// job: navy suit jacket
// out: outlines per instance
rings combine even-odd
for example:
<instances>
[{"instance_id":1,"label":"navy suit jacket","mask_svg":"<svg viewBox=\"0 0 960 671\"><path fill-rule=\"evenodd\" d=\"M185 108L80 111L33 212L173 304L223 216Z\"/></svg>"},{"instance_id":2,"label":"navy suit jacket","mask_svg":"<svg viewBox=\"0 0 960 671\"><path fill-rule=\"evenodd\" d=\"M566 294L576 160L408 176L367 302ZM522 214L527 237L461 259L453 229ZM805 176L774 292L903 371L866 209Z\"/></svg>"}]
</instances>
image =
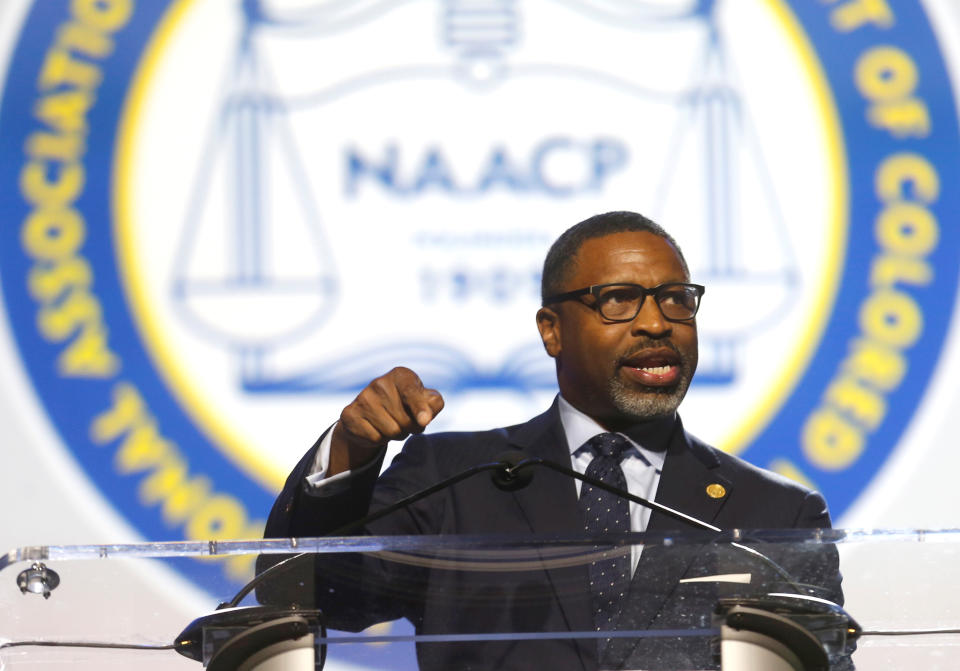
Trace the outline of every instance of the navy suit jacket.
<instances>
[{"instance_id":1,"label":"navy suit jacket","mask_svg":"<svg viewBox=\"0 0 960 671\"><path fill-rule=\"evenodd\" d=\"M534 571L490 573L406 567L364 556L345 568L318 567L316 593L334 628L357 630L379 621L407 617L420 633L590 631L592 624L587 569L583 564ZM308 452L289 477L269 516L265 537L306 537L323 535L395 501L478 464L493 461L508 449L570 466L570 456L556 401L548 411L521 425L487 431L412 436L384 474L377 479L378 468L367 469L334 495L315 496L303 485L314 461L316 446ZM822 495L712 448L685 432L678 420L667 450L655 501L724 529L830 528L831 520ZM368 525L364 532L376 535L437 534L578 534L584 529L573 479L541 467L529 485L511 493L497 489L487 474L477 475ZM598 662L596 640L561 639L448 644L430 643L417 646L421 669L504 669L689 668L709 668L714 665L708 641L679 637L672 639L614 639ZM622 629L687 629L707 626L718 592L715 583L679 583L681 577L762 570L740 553L722 555L693 546L685 550L649 545L644 547L618 627ZM829 599L841 600L836 552L820 548L814 555L779 557L798 581L821 585ZM654 510L648 525L648 532L691 531L685 524ZM706 491L712 485L722 485L726 495L713 499Z\"/></svg>"}]
</instances>

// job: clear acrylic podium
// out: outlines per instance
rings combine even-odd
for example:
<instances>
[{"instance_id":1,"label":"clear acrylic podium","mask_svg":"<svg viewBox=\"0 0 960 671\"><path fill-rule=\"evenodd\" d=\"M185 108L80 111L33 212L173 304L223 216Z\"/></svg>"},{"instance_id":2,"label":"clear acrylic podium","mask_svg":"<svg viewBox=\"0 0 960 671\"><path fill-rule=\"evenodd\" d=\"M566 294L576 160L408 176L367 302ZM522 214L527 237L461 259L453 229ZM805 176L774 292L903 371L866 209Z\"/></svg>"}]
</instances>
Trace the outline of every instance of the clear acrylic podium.
<instances>
[{"instance_id":1,"label":"clear acrylic podium","mask_svg":"<svg viewBox=\"0 0 960 671\"><path fill-rule=\"evenodd\" d=\"M242 668L219 651L240 631L293 615L289 640L298 639L317 669L417 669L417 650L468 651L503 655L505 668L538 668L530 658L510 666L510 651L537 650L530 642L590 646L600 639L636 651L628 668L671 669L722 668L738 644L755 633L751 619L770 613L810 632L838 669L960 669L960 531L764 530L662 535L625 534L614 538L558 537L364 537L25 547L11 551L0 562L0 669L163 669ZM581 582L563 580L600 556L631 551L631 545L642 545L641 559L679 568L673 581L646 585L639 599L668 599L670 614L634 629L627 624L611 631L536 625L538 614L584 598ZM229 562L262 570L285 559L285 563L233 607L217 609L238 597L239 583L226 578L199 586L188 577L195 562ZM427 599L448 620L423 624L419 631L403 619L355 630L376 612L395 613L397 604L422 604ZM842 579L845 611L828 606L838 561ZM783 640L809 646L810 639L795 633ZM304 647L300 627L308 630L312 642Z\"/></svg>"}]
</instances>

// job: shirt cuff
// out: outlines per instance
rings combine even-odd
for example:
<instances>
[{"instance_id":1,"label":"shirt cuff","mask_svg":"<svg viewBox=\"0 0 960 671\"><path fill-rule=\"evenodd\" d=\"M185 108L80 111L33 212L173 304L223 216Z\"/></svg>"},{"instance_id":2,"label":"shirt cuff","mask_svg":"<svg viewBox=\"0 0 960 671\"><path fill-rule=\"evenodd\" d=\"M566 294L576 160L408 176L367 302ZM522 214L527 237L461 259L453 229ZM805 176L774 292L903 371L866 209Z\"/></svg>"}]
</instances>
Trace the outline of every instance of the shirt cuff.
<instances>
[{"instance_id":1,"label":"shirt cuff","mask_svg":"<svg viewBox=\"0 0 960 671\"><path fill-rule=\"evenodd\" d=\"M326 496L333 495L347 489L352 478L361 474L365 473L379 463L378 457L358 468L344 471L327 477L326 473L329 468L330 452L333 430L337 425L336 421L324 434L317 447L311 470L305 478L305 489L307 493L317 496Z\"/></svg>"}]
</instances>

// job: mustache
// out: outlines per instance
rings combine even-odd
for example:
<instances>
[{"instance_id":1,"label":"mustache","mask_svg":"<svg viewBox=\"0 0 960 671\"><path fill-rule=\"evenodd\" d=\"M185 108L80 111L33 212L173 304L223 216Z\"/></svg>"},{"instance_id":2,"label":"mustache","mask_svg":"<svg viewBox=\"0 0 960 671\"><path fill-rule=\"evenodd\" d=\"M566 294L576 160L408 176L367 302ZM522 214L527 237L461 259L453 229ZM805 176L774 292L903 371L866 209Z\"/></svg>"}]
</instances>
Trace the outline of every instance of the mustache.
<instances>
[{"instance_id":1,"label":"mustache","mask_svg":"<svg viewBox=\"0 0 960 671\"><path fill-rule=\"evenodd\" d=\"M640 342L631 347L628 351L621 354L618 358L618 362L622 363L637 355L647 350L667 348L674 352L682 362L685 358L676 345L668 339L656 339L644 337Z\"/></svg>"}]
</instances>

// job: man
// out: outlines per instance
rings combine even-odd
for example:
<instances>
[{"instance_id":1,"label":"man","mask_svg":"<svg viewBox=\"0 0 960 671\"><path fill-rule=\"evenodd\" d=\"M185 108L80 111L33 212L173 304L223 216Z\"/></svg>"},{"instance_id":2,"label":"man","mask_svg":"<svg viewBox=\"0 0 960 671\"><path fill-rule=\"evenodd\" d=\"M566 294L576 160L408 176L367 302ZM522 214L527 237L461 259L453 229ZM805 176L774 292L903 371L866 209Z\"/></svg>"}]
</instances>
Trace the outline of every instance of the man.
<instances>
[{"instance_id":1,"label":"man","mask_svg":"<svg viewBox=\"0 0 960 671\"><path fill-rule=\"evenodd\" d=\"M443 407L443 399L408 369L397 368L370 383L294 470L270 514L267 537L312 536L327 533L395 501L510 450L559 463L722 528L830 527L830 518L822 496L718 451L685 433L676 412L696 370L698 355L695 317L703 287L691 284L687 265L677 244L662 228L637 213L615 212L591 217L563 233L547 254L542 281L543 305L535 317L546 353L554 359L560 395L548 412L518 426L484 432L420 435ZM359 628L381 619L408 617L420 633L688 629L709 625L709 613L719 592L714 584L679 582L683 578L717 574L727 565L762 569L745 557L698 549L672 553L650 546L630 557L492 576L435 568L402 569L366 557L344 572L360 571L368 588L353 588L328 569L318 593L343 627ZM611 531L690 531L689 526L553 471L540 469L530 484L511 493L499 491L487 476L470 478L368 525L371 534L568 534ZM417 647L421 669L484 669L707 668L714 663L708 642L681 638L556 639L450 644L427 643ZM792 569L800 579L822 584L834 598L840 598L835 555L827 551ZM387 442L411 436L400 455L378 480L377 475ZM610 586L599 578L614 575Z\"/></svg>"}]
</instances>

